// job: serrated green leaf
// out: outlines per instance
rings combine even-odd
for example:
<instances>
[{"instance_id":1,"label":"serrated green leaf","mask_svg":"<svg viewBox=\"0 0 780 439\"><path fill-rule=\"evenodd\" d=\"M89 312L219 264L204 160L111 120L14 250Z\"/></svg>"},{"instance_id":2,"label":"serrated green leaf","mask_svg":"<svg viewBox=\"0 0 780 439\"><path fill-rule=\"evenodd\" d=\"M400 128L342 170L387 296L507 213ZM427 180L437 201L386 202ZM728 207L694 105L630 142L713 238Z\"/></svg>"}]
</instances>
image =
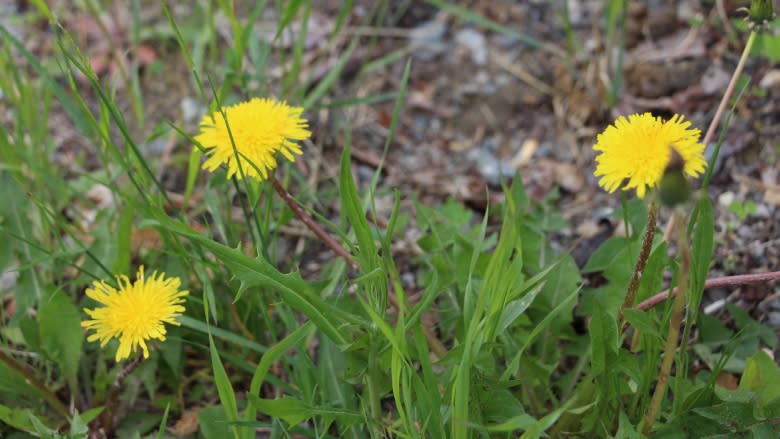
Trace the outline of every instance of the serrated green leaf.
<instances>
[{"instance_id":1,"label":"serrated green leaf","mask_svg":"<svg viewBox=\"0 0 780 439\"><path fill-rule=\"evenodd\" d=\"M648 313L635 309L624 309L624 317L626 321L639 331L646 335L650 335L656 338L662 342L663 338L658 329L658 325Z\"/></svg>"}]
</instances>

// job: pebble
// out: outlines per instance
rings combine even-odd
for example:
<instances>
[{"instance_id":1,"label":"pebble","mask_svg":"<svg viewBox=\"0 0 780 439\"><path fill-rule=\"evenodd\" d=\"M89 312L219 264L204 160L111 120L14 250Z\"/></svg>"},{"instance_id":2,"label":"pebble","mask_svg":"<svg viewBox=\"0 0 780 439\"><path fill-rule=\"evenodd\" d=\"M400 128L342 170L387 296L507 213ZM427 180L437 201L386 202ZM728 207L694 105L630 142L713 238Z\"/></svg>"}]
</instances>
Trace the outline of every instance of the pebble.
<instances>
[{"instance_id":1,"label":"pebble","mask_svg":"<svg viewBox=\"0 0 780 439\"><path fill-rule=\"evenodd\" d=\"M422 23L411 31L410 39L410 43L413 47L413 55L422 60L428 61L445 51L446 47L442 40L448 28L445 23L435 19Z\"/></svg>"},{"instance_id":2,"label":"pebble","mask_svg":"<svg viewBox=\"0 0 780 439\"><path fill-rule=\"evenodd\" d=\"M736 198L734 193L730 191L729 191L721 193L718 197L718 203L722 206L727 208L732 204L735 199Z\"/></svg>"},{"instance_id":3,"label":"pebble","mask_svg":"<svg viewBox=\"0 0 780 439\"><path fill-rule=\"evenodd\" d=\"M499 161L496 158L487 148L481 147L483 148L475 148L468 151L467 158L474 163L477 171L485 180L489 185L498 185L500 181L500 177L501 170Z\"/></svg>"},{"instance_id":4,"label":"pebble","mask_svg":"<svg viewBox=\"0 0 780 439\"><path fill-rule=\"evenodd\" d=\"M499 146L499 141L497 136L486 138L479 147L470 149L467 153L466 158L474 164L477 171L485 180L490 186L499 186L501 177L506 179L514 177L516 172L516 168L509 159L504 160L496 156L496 152Z\"/></svg>"},{"instance_id":5,"label":"pebble","mask_svg":"<svg viewBox=\"0 0 780 439\"><path fill-rule=\"evenodd\" d=\"M19 275L19 271L7 271L0 274L0 292L3 292L12 290L15 288Z\"/></svg>"},{"instance_id":6,"label":"pebble","mask_svg":"<svg viewBox=\"0 0 780 439\"><path fill-rule=\"evenodd\" d=\"M185 126L194 126L200 122L206 112L206 108L202 105L200 101L192 97L188 96L188 97L183 98L180 104L183 119Z\"/></svg>"},{"instance_id":7,"label":"pebble","mask_svg":"<svg viewBox=\"0 0 780 439\"><path fill-rule=\"evenodd\" d=\"M768 89L780 84L780 69L773 69L766 73L762 79L760 80L759 85L762 88Z\"/></svg>"},{"instance_id":8,"label":"pebble","mask_svg":"<svg viewBox=\"0 0 780 439\"><path fill-rule=\"evenodd\" d=\"M768 321L769 325L776 327L780 327L780 312L774 311L772 311L768 313Z\"/></svg>"},{"instance_id":9,"label":"pebble","mask_svg":"<svg viewBox=\"0 0 780 439\"><path fill-rule=\"evenodd\" d=\"M758 203L757 202L755 211L752 215L753 217L758 218L765 219L770 217L771 213L767 205L762 203Z\"/></svg>"},{"instance_id":10,"label":"pebble","mask_svg":"<svg viewBox=\"0 0 780 439\"><path fill-rule=\"evenodd\" d=\"M167 148L168 140L167 138L157 138L143 145L142 144L142 148L148 153L154 156L160 156L165 150Z\"/></svg>"},{"instance_id":11,"label":"pebble","mask_svg":"<svg viewBox=\"0 0 780 439\"><path fill-rule=\"evenodd\" d=\"M456 43L468 49L471 53L471 58L474 63L479 66L483 66L487 63L488 57L485 39L483 34L471 28L464 28L455 34L455 39Z\"/></svg>"},{"instance_id":12,"label":"pebble","mask_svg":"<svg viewBox=\"0 0 780 439\"><path fill-rule=\"evenodd\" d=\"M724 154L722 154L723 150L728 148L725 141L721 146L720 152L721 152L717 158L713 167L713 174L717 174L722 167ZM707 163L709 163L714 152L715 151L716 143L708 143L704 153Z\"/></svg>"},{"instance_id":13,"label":"pebble","mask_svg":"<svg viewBox=\"0 0 780 439\"><path fill-rule=\"evenodd\" d=\"M402 285L406 288L414 288L416 285L416 277L415 273L411 272L406 272L402 274L401 275L401 279Z\"/></svg>"}]
</instances>

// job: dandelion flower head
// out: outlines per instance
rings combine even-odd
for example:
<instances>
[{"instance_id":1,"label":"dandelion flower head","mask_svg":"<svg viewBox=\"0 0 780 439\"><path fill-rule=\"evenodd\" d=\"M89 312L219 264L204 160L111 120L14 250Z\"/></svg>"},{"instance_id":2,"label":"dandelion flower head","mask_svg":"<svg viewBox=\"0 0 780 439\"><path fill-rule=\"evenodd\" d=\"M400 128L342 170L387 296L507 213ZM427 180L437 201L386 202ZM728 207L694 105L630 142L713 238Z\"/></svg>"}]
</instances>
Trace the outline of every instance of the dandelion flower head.
<instances>
[{"instance_id":1,"label":"dandelion flower head","mask_svg":"<svg viewBox=\"0 0 780 439\"><path fill-rule=\"evenodd\" d=\"M706 164L703 154L704 145L699 142L700 130L690 128L690 121L684 121L684 116L676 115L666 121L649 113L643 113L618 118L613 125L608 126L598 137L594 150L601 153L595 158L597 165L594 175L600 178L599 185L611 193L622 186L626 190L635 189L639 198L644 198L647 188L653 188L658 185L671 158L673 148L683 160L683 174L695 178L704 171Z\"/></svg>"},{"instance_id":2,"label":"dandelion flower head","mask_svg":"<svg viewBox=\"0 0 780 439\"><path fill-rule=\"evenodd\" d=\"M175 318L185 311L183 304L188 291L180 291L180 279L176 277L166 278L163 273L154 272L147 278L141 265L133 283L125 276L117 277L119 288L115 288L103 281L94 281L92 288L86 289L86 295L105 306L97 308L83 310L93 319L82 322L82 327L96 331L87 338L90 342L99 340L102 348L113 338L118 338L119 347L116 353L116 362L127 358L140 347L143 351L144 358L148 358L149 350L146 341L153 339L165 341L166 331L164 323L179 325Z\"/></svg>"},{"instance_id":3,"label":"dandelion flower head","mask_svg":"<svg viewBox=\"0 0 780 439\"><path fill-rule=\"evenodd\" d=\"M240 158L241 169L244 175L261 181L267 179L269 172L275 169L277 165L276 152L280 153L288 160L292 162L302 151L296 142L310 137L311 133L308 129L308 123L301 115L304 108L290 106L284 102L266 98L254 98L248 101L224 107L225 117L219 111L205 116L200 125L200 133L193 138L207 150L208 159L203 163L203 168L213 172L221 165L226 164L228 178L235 176L242 178L236 157Z\"/></svg>"}]
</instances>

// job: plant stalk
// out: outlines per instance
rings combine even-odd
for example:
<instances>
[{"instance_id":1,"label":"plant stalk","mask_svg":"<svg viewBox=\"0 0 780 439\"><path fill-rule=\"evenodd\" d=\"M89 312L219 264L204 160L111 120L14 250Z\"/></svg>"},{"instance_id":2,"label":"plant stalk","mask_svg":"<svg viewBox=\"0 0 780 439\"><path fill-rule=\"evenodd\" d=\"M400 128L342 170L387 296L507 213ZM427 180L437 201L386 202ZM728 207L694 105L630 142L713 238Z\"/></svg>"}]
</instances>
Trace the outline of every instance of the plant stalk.
<instances>
[{"instance_id":1,"label":"plant stalk","mask_svg":"<svg viewBox=\"0 0 780 439\"><path fill-rule=\"evenodd\" d=\"M658 206L656 202L651 202L647 214L647 224L643 239L642 247L632 275L624 301L619 310L617 318L618 327L622 333L623 328L624 314L624 310L633 306L643 273L652 248L652 245L656 230Z\"/></svg>"},{"instance_id":2,"label":"plant stalk","mask_svg":"<svg viewBox=\"0 0 780 439\"><path fill-rule=\"evenodd\" d=\"M678 292L673 303L667 338L661 368L649 408L642 422L642 432L645 436L649 435L657 416L668 385L668 380L677 349L685 303L690 262L690 253L686 228L684 220L677 209L673 215L676 216L678 249L680 256L680 266L678 278Z\"/></svg>"},{"instance_id":3,"label":"plant stalk","mask_svg":"<svg viewBox=\"0 0 780 439\"><path fill-rule=\"evenodd\" d=\"M127 366L117 373L105 405L105 409L101 416L101 425L104 432L110 436L114 429L114 418L119 407L119 394L121 390L123 381L140 363L143 357L141 353L138 352L135 359L130 362Z\"/></svg>"}]
</instances>

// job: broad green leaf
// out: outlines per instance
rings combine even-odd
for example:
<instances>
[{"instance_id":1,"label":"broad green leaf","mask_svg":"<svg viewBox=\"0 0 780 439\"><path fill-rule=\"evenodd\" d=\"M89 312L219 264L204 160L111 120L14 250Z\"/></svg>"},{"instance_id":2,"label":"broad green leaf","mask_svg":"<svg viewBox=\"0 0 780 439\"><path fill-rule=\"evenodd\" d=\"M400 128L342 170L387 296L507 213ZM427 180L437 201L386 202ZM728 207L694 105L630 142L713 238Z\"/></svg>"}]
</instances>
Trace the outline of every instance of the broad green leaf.
<instances>
[{"instance_id":1,"label":"broad green leaf","mask_svg":"<svg viewBox=\"0 0 780 439\"><path fill-rule=\"evenodd\" d=\"M664 270L669 263L668 250L667 244L662 241L651 251L642 276L636 298L636 304L654 295L662 290L663 276Z\"/></svg>"},{"instance_id":2,"label":"broad green leaf","mask_svg":"<svg viewBox=\"0 0 780 439\"><path fill-rule=\"evenodd\" d=\"M763 351L759 351L754 355L748 359L746 365L745 370L740 380L739 388L742 390L750 390L759 393L759 406L765 406L776 399L780 398L780 369L776 363Z\"/></svg>"},{"instance_id":3,"label":"broad green leaf","mask_svg":"<svg viewBox=\"0 0 780 439\"><path fill-rule=\"evenodd\" d=\"M51 360L59 366L71 389L77 389L77 377L83 339L80 314L67 296L58 292L46 299L40 304L38 320L41 345L43 350Z\"/></svg>"},{"instance_id":4,"label":"broad green leaf","mask_svg":"<svg viewBox=\"0 0 780 439\"><path fill-rule=\"evenodd\" d=\"M663 338L660 333L658 327L658 323L654 320L652 316L645 312L635 309L624 309L624 317L627 322L642 333L646 335L650 335L657 338L658 340L663 341Z\"/></svg>"},{"instance_id":5,"label":"broad green leaf","mask_svg":"<svg viewBox=\"0 0 780 439\"><path fill-rule=\"evenodd\" d=\"M490 432L512 432L520 430L525 430L537 422L537 419L526 413L522 414L509 419L499 424L486 426L486 430Z\"/></svg>"},{"instance_id":6,"label":"broad green leaf","mask_svg":"<svg viewBox=\"0 0 780 439\"><path fill-rule=\"evenodd\" d=\"M714 222L711 202L706 196L697 201L698 217L692 243L691 264L691 275L690 306L693 311L692 315L695 320L699 306L701 300L704 286L710 266L714 244Z\"/></svg>"},{"instance_id":7,"label":"broad green leaf","mask_svg":"<svg viewBox=\"0 0 780 439\"><path fill-rule=\"evenodd\" d=\"M603 271L615 264L626 264L627 252L626 254L627 243L625 238L619 237L613 237L604 242L591 256L582 271L584 273Z\"/></svg>"},{"instance_id":8,"label":"broad green leaf","mask_svg":"<svg viewBox=\"0 0 780 439\"><path fill-rule=\"evenodd\" d=\"M614 316L605 311L601 304L597 302L595 306L594 313L590 326L591 352L592 370L593 376L598 376L606 371L608 362L617 354L618 342L617 325Z\"/></svg>"},{"instance_id":9,"label":"broad green leaf","mask_svg":"<svg viewBox=\"0 0 780 439\"><path fill-rule=\"evenodd\" d=\"M268 350L262 357L256 368L251 381L249 394L259 396L260 387L264 381L267 372L273 363L275 361L297 344L306 336L310 334L312 327L311 322L307 322L299 327L294 331ZM244 422L250 422L255 419L257 407L255 407L253 401L250 399L244 417ZM250 430L245 430L243 436L246 437L254 437L254 432Z\"/></svg>"},{"instance_id":10,"label":"broad green leaf","mask_svg":"<svg viewBox=\"0 0 780 439\"><path fill-rule=\"evenodd\" d=\"M282 419L291 425L296 425L305 420L310 419L315 416L327 416L334 417L340 421L348 425L363 421L364 419L360 413L344 409L322 406L312 406L300 400L290 397L284 397L277 399L262 399L254 395L249 395L249 398L259 411L269 416Z\"/></svg>"},{"instance_id":11,"label":"broad green leaf","mask_svg":"<svg viewBox=\"0 0 780 439\"><path fill-rule=\"evenodd\" d=\"M0 404L0 421L5 424L13 428L33 434L37 432L31 419L35 417L33 411L29 409L21 409L8 407Z\"/></svg>"},{"instance_id":12,"label":"broad green leaf","mask_svg":"<svg viewBox=\"0 0 780 439\"><path fill-rule=\"evenodd\" d=\"M226 411L222 405L207 407L198 412L199 432L207 439L224 439L230 435L231 425L230 421L226 415Z\"/></svg>"}]
</instances>

